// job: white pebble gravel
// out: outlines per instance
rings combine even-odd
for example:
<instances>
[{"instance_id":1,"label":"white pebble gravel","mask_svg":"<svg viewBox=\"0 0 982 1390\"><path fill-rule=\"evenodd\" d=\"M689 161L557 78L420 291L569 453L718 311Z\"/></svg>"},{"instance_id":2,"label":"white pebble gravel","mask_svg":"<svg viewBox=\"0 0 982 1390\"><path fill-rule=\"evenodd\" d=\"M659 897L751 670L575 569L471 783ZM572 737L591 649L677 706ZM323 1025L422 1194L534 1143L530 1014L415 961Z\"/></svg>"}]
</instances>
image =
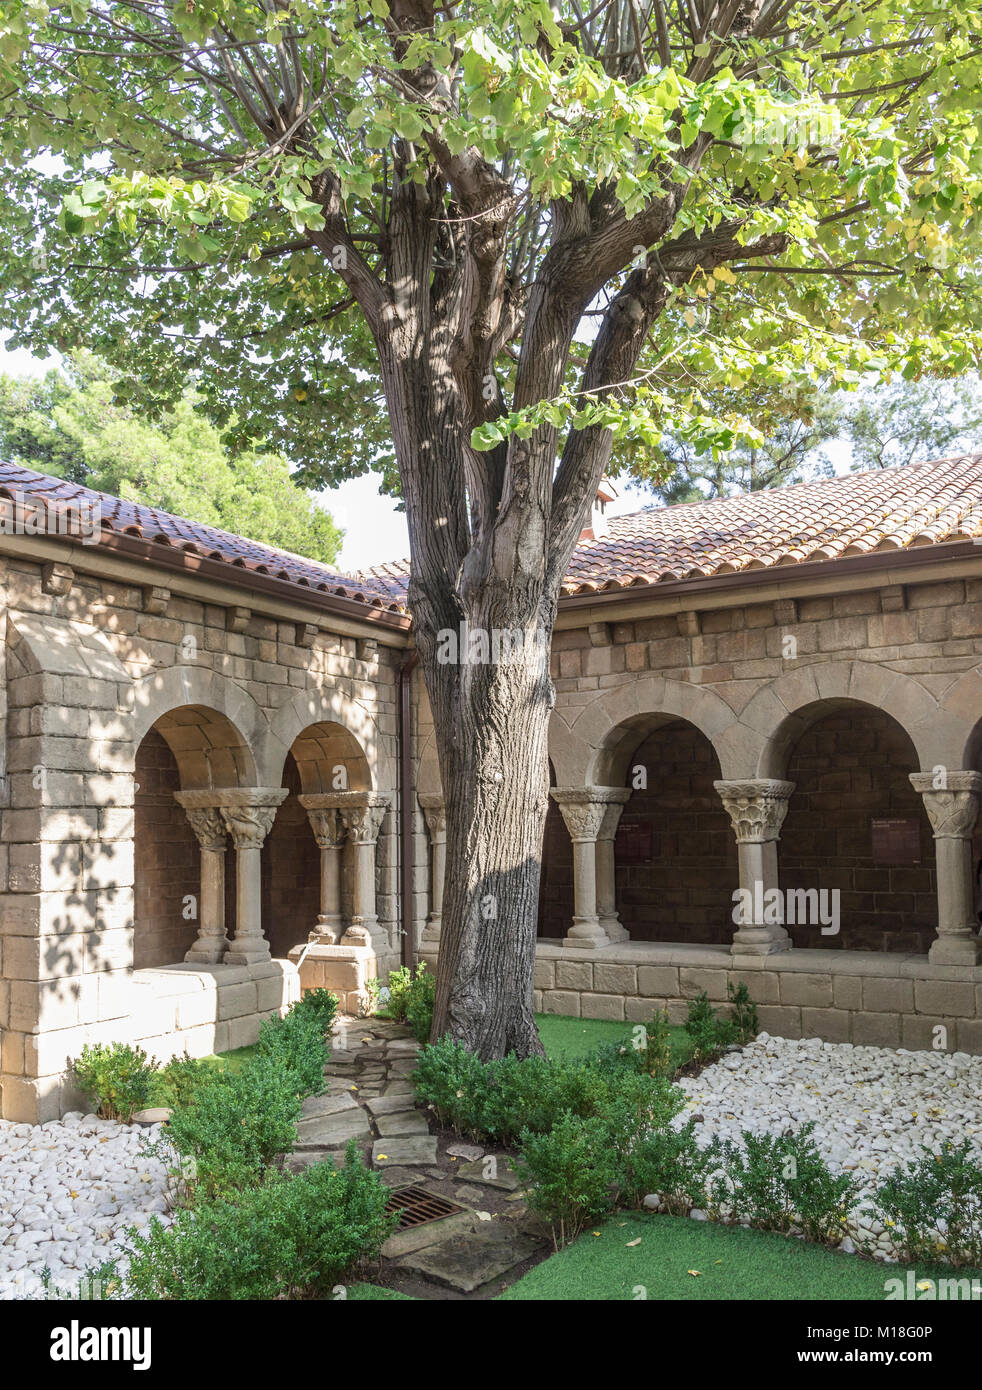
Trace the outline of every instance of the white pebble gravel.
<instances>
[{"instance_id":1,"label":"white pebble gravel","mask_svg":"<svg viewBox=\"0 0 982 1390\"><path fill-rule=\"evenodd\" d=\"M846 1227L845 1251L859 1248L884 1260L896 1257L888 1232L868 1213L867 1200L880 1181L899 1164L919 1158L924 1147L938 1154L943 1144L970 1139L978 1159L982 1162L982 1057L961 1053L896 1050L824 1042L818 1039L788 1040L760 1034L754 1042L679 1083L689 1099L678 1124L697 1114L704 1118L695 1128L701 1142L708 1143L712 1136L738 1141L742 1130L776 1135L814 1121L813 1141L833 1172L850 1171L862 1188Z\"/></svg>"},{"instance_id":2,"label":"white pebble gravel","mask_svg":"<svg viewBox=\"0 0 982 1390\"><path fill-rule=\"evenodd\" d=\"M0 1121L0 1299L43 1298L42 1270L50 1270L52 1288L74 1296L83 1277L108 1259L118 1258L126 1228L147 1229L154 1214L168 1223L166 1193L167 1163L148 1152L148 1145L160 1137L160 1125L144 1129L75 1112L38 1126Z\"/></svg>"}]
</instances>

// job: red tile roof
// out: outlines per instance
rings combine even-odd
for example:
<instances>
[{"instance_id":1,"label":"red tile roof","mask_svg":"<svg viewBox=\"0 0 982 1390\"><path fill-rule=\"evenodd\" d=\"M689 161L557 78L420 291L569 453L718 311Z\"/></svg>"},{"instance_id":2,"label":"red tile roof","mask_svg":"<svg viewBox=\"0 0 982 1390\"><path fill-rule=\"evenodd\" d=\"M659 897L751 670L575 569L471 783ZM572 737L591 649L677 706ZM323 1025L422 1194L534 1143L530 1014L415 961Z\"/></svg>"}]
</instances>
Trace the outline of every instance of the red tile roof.
<instances>
[{"instance_id":1,"label":"red tile roof","mask_svg":"<svg viewBox=\"0 0 982 1390\"><path fill-rule=\"evenodd\" d=\"M29 498L62 503L74 502L89 507L99 504L103 532L131 537L203 558L221 562L234 569L271 577L311 590L391 610L403 609L402 599L369 577L345 575L318 562L153 508L134 503L12 464L0 463L0 496L12 497L18 492Z\"/></svg>"},{"instance_id":2,"label":"red tile roof","mask_svg":"<svg viewBox=\"0 0 982 1390\"><path fill-rule=\"evenodd\" d=\"M972 455L824 479L725 498L648 509L609 519L607 536L581 540L571 560L562 592L571 595L729 574L982 537L982 455ZM407 584L408 560L368 569L366 575L393 588Z\"/></svg>"},{"instance_id":3,"label":"red tile roof","mask_svg":"<svg viewBox=\"0 0 982 1390\"><path fill-rule=\"evenodd\" d=\"M667 507L654 507L609 520L608 535L580 542L572 558L562 592L569 595L702 578L982 537L982 455L971 455L803 483L777 489ZM18 492L60 501L100 502L103 530L183 551L245 571L390 611L404 610L410 562L394 561L348 576L309 559L13 465L0 464L0 496Z\"/></svg>"}]
</instances>

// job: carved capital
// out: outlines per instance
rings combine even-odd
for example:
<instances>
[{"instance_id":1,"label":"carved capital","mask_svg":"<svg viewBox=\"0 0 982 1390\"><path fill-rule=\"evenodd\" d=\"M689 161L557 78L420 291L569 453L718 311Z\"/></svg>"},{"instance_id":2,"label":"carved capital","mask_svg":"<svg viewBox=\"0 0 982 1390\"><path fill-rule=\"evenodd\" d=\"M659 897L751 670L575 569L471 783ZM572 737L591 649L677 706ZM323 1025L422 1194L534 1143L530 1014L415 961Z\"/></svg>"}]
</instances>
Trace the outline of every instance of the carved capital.
<instances>
[{"instance_id":1,"label":"carved capital","mask_svg":"<svg viewBox=\"0 0 982 1390\"><path fill-rule=\"evenodd\" d=\"M224 806L220 808L223 820L237 850L261 849L272 825L276 812L276 806Z\"/></svg>"},{"instance_id":2,"label":"carved capital","mask_svg":"<svg viewBox=\"0 0 982 1390\"><path fill-rule=\"evenodd\" d=\"M185 813L202 850L220 851L226 848L227 830L218 808L199 808L185 807Z\"/></svg>"},{"instance_id":3,"label":"carved capital","mask_svg":"<svg viewBox=\"0 0 982 1390\"><path fill-rule=\"evenodd\" d=\"M778 840L788 807L788 802L796 783L774 779L748 779L737 781L715 781L714 785L731 819L738 843L762 843Z\"/></svg>"},{"instance_id":4,"label":"carved capital","mask_svg":"<svg viewBox=\"0 0 982 1390\"><path fill-rule=\"evenodd\" d=\"M341 805L338 811L344 827L353 842L357 845L374 845L385 816L390 806L390 798L387 794L375 793L353 793L359 800Z\"/></svg>"},{"instance_id":5,"label":"carved capital","mask_svg":"<svg viewBox=\"0 0 982 1390\"><path fill-rule=\"evenodd\" d=\"M307 813L309 822L317 844L320 849L339 849L344 842L345 832L336 808L308 808Z\"/></svg>"},{"instance_id":6,"label":"carved capital","mask_svg":"<svg viewBox=\"0 0 982 1390\"><path fill-rule=\"evenodd\" d=\"M424 815L427 827L431 840L435 840L446 835L446 808L442 795L438 793L418 793L418 800Z\"/></svg>"},{"instance_id":7,"label":"carved capital","mask_svg":"<svg viewBox=\"0 0 982 1390\"><path fill-rule=\"evenodd\" d=\"M982 775L969 771L944 771L940 778L933 773L918 773L910 775L911 784L921 795L936 839L948 838L970 839L977 820L982 789ZM945 783L941 788L937 784L940 779Z\"/></svg>"}]
</instances>

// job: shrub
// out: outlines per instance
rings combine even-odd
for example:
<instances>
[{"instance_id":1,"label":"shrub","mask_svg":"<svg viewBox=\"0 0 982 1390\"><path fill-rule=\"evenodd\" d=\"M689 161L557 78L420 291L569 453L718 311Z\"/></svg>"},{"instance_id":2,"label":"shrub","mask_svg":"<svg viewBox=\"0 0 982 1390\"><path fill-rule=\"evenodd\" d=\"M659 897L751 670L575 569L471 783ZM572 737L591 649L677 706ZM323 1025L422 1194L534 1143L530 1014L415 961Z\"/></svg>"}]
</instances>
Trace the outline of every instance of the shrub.
<instances>
[{"instance_id":1,"label":"shrub","mask_svg":"<svg viewBox=\"0 0 982 1390\"><path fill-rule=\"evenodd\" d=\"M925 1147L920 1159L891 1174L877 1189L874 1200L877 1212L888 1228L904 1259L910 1262L940 1260L953 1265L982 1265L982 1169L968 1139L957 1145L948 1142L938 1154Z\"/></svg>"},{"instance_id":2,"label":"shrub","mask_svg":"<svg viewBox=\"0 0 982 1390\"><path fill-rule=\"evenodd\" d=\"M339 1007L339 998L327 988L315 988L305 992L297 1003L292 1006L291 1012L309 1012L317 1018L325 1038L329 1038Z\"/></svg>"},{"instance_id":3,"label":"shrub","mask_svg":"<svg viewBox=\"0 0 982 1390\"><path fill-rule=\"evenodd\" d=\"M293 1177L271 1172L259 1187L239 1193L232 1201L210 1201L193 1210L179 1211L168 1229L155 1217L145 1237L129 1230L129 1269L125 1279L127 1297L137 1299L190 1300L267 1300L279 1297L326 1297L347 1272L362 1260L376 1257L395 1220L384 1211L390 1193L377 1176L362 1165L352 1141L342 1169L324 1163Z\"/></svg>"},{"instance_id":4,"label":"shrub","mask_svg":"<svg viewBox=\"0 0 982 1390\"><path fill-rule=\"evenodd\" d=\"M781 1135L742 1133L742 1146L728 1141L721 1147L724 1172L712 1184L712 1200L715 1207L728 1206L735 1217L747 1219L752 1226L786 1233L797 1226L808 1239L837 1243L843 1232L843 1222L858 1190L850 1174L832 1175L811 1137L815 1123L809 1123L799 1130Z\"/></svg>"},{"instance_id":5,"label":"shrub","mask_svg":"<svg viewBox=\"0 0 982 1390\"><path fill-rule=\"evenodd\" d=\"M147 1106L151 1099L157 1064L151 1061L142 1049L119 1043L108 1045L85 1045L73 1068L79 1087L97 1107L97 1113L104 1118L129 1122L134 1112Z\"/></svg>"},{"instance_id":6,"label":"shrub","mask_svg":"<svg viewBox=\"0 0 982 1390\"><path fill-rule=\"evenodd\" d=\"M522 1132L519 1158L515 1162L516 1170L529 1189L528 1205L550 1224L556 1250L574 1238L589 1221L612 1209L617 1178L617 1160L610 1148L607 1125L599 1118L582 1119L566 1113L547 1133L539 1134L526 1130Z\"/></svg>"},{"instance_id":7,"label":"shrub","mask_svg":"<svg viewBox=\"0 0 982 1390\"><path fill-rule=\"evenodd\" d=\"M416 1099L432 1106L441 1125L450 1125L456 1132L480 1139L487 1133L488 1101L490 1084L488 1070L476 1055L446 1037L423 1048L411 1078Z\"/></svg>"},{"instance_id":8,"label":"shrub","mask_svg":"<svg viewBox=\"0 0 982 1390\"><path fill-rule=\"evenodd\" d=\"M684 1027L692 1041L695 1060L704 1062L713 1060L728 1046L734 1043L738 1035L737 1026L732 1020L721 1017L710 1004L707 994L703 992L688 1003L688 1015Z\"/></svg>"},{"instance_id":9,"label":"shrub","mask_svg":"<svg viewBox=\"0 0 982 1390\"><path fill-rule=\"evenodd\" d=\"M409 966L403 966L390 972L383 1005L377 1010L379 1015L396 1021L409 1023L418 1042L429 1042L435 994L435 977L427 968L425 962L419 962L414 975ZM383 996L379 981L369 981L370 997L376 1000Z\"/></svg>"},{"instance_id":10,"label":"shrub","mask_svg":"<svg viewBox=\"0 0 982 1390\"><path fill-rule=\"evenodd\" d=\"M185 1108L195 1102L199 1090L215 1073L215 1063L190 1057L186 1051L183 1056L173 1058L154 1077L152 1088L152 1104L173 1108Z\"/></svg>"},{"instance_id":11,"label":"shrub","mask_svg":"<svg viewBox=\"0 0 982 1390\"><path fill-rule=\"evenodd\" d=\"M695 1137L695 1123L691 1119L679 1129L666 1126L640 1137L623 1157L623 1200L638 1208L647 1194L660 1195L670 1215L687 1215L691 1208L706 1208L709 1204L708 1187L712 1173L718 1168L720 1159L720 1142L714 1138L704 1150L700 1148Z\"/></svg>"},{"instance_id":12,"label":"shrub","mask_svg":"<svg viewBox=\"0 0 982 1390\"><path fill-rule=\"evenodd\" d=\"M732 1006L732 1018L740 1043L751 1042L759 1033L759 1022L756 1004L751 1000L746 983L742 982L735 988L730 981L727 986L729 999Z\"/></svg>"},{"instance_id":13,"label":"shrub","mask_svg":"<svg viewBox=\"0 0 982 1390\"><path fill-rule=\"evenodd\" d=\"M292 1007L283 1018L274 1017L267 1020L261 1025L257 1046L257 1058L267 1058L278 1068L285 1085L292 1087L301 1098L322 1091L324 1084L324 1067L329 1055L321 1019L322 1015L317 1006L307 1007L300 1002Z\"/></svg>"},{"instance_id":14,"label":"shrub","mask_svg":"<svg viewBox=\"0 0 982 1390\"><path fill-rule=\"evenodd\" d=\"M194 1104L171 1115L167 1138L182 1160L181 1171L190 1182L193 1196L199 1187L206 1197L258 1184L276 1157L293 1149L303 1098L293 1073L282 1070L282 1056L276 1051L257 1055L237 1074L215 1073L198 1088Z\"/></svg>"}]
</instances>

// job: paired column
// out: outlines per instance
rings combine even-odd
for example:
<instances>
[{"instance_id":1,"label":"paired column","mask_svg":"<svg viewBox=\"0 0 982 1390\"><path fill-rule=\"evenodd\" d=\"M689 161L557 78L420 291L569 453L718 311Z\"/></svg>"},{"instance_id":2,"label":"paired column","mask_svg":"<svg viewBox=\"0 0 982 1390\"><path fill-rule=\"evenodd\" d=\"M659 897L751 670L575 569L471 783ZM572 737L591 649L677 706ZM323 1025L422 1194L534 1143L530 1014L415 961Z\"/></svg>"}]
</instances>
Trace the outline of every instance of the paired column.
<instances>
[{"instance_id":1,"label":"paired column","mask_svg":"<svg viewBox=\"0 0 982 1390\"><path fill-rule=\"evenodd\" d=\"M201 854L200 887L198 904L199 932L197 939L184 958L188 963L211 964L222 962L229 945L225 930L225 858L227 831L217 806L198 806L188 802L197 794L179 792L174 795L184 809L199 843Z\"/></svg>"},{"instance_id":2,"label":"paired column","mask_svg":"<svg viewBox=\"0 0 982 1390\"><path fill-rule=\"evenodd\" d=\"M342 945L371 945L378 926L375 883L376 847L379 831L391 803L390 794L371 792L338 793L340 819L351 845L353 881L352 886L352 920L342 938Z\"/></svg>"},{"instance_id":3,"label":"paired column","mask_svg":"<svg viewBox=\"0 0 982 1390\"><path fill-rule=\"evenodd\" d=\"M974 901L972 836L978 815L982 785L982 775L973 771L945 771L943 787L938 787L934 773L910 774L911 784L922 796L935 838L938 909L938 935L928 951L929 963L945 965L975 965L982 959Z\"/></svg>"},{"instance_id":4,"label":"paired column","mask_svg":"<svg viewBox=\"0 0 982 1390\"><path fill-rule=\"evenodd\" d=\"M309 942L328 945L336 944L343 933L344 927L341 909L341 857L345 834L340 818L335 795L312 794L299 796L298 800L307 812L309 822L320 852L320 909L315 926L309 935Z\"/></svg>"},{"instance_id":5,"label":"paired column","mask_svg":"<svg viewBox=\"0 0 982 1390\"><path fill-rule=\"evenodd\" d=\"M288 793L283 787L204 790L174 793L177 800L184 807L202 847L201 925L199 936L186 959L203 963L249 964L270 959L269 944L262 931L261 898L261 848L272 825L277 809ZM236 850L236 930L234 940L227 942L224 923L224 835L230 835ZM207 847L202 833L208 837Z\"/></svg>"},{"instance_id":6,"label":"paired column","mask_svg":"<svg viewBox=\"0 0 982 1390\"><path fill-rule=\"evenodd\" d=\"M731 948L734 955L763 955L792 948L792 942L783 924L783 911L765 908L769 891L779 889L777 845L795 783L776 779L748 779L739 781L715 781L714 785L732 821L738 846L739 878L745 904ZM766 920L777 915L780 921ZM771 901L779 901L777 892Z\"/></svg>"},{"instance_id":7,"label":"paired column","mask_svg":"<svg viewBox=\"0 0 982 1390\"><path fill-rule=\"evenodd\" d=\"M438 793L418 793L418 800L423 811L430 840L431 851L430 872L430 911L419 943L424 946L438 946L440 940L446 860L446 810L442 795Z\"/></svg>"},{"instance_id":8,"label":"paired column","mask_svg":"<svg viewBox=\"0 0 982 1390\"><path fill-rule=\"evenodd\" d=\"M620 813L630 794L629 789L589 787L585 788L553 788L550 793L559 807L573 843L574 909L573 923L564 945L585 948L601 948L628 936L616 916L613 852L613 842Z\"/></svg>"}]
</instances>

